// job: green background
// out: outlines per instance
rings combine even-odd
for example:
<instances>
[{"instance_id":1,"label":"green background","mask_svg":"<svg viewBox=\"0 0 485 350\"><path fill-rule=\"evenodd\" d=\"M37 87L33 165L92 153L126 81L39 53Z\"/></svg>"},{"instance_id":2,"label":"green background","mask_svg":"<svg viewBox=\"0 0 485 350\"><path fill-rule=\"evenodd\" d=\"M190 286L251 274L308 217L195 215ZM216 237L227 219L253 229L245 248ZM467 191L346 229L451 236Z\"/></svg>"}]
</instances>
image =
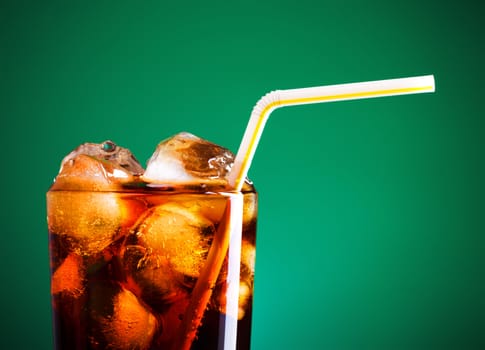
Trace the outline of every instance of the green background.
<instances>
[{"instance_id":1,"label":"green background","mask_svg":"<svg viewBox=\"0 0 485 350\"><path fill-rule=\"evenodd\" d=\"M184 129L236 151L253 105L264 94L272 90L430 74L435 74L437 93L294 107L275 111L267 125L250 172L260 194L257 267L252 349L485 349L484 138L484 6L482 1L309 1L168 2L160 1L18 1L0 2L0 144L2 151L2 218L0 348L51 349L50 314L45 195L64 155L83 142L110 139L130 149L144 165L159 141Z\"/></svg>"}]
</instances>

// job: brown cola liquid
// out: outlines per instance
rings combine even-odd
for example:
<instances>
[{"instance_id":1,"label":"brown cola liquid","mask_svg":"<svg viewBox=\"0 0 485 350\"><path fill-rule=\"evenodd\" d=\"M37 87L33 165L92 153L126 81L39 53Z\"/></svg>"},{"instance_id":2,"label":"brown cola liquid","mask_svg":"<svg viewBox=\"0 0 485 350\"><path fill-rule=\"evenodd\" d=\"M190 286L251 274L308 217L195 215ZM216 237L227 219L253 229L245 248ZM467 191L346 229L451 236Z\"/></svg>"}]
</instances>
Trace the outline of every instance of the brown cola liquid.
<instances>
[{"instance_id":1,"label":"brown cola liquid","mask_svg":"<svg viewBox=\"0 0 485 350\"><path fill-rule=\"evenodd\" d=\"M52 298L55 348L59 350L112 349L175 349L184 335L180 334L189 303L194 296L192 292L205 263L215 234L223 221L229 198L223 194L200 189L153 188L133 186L122 191L98 192L51 190L47 195ZM221 349L227 335L224 330L228 325L237 324L237 349L249 349L250 345L257 207L257 195L252 187L246 186L244 194L238 313L230 315L226 313L226 293L229 275L227 257L225 257L205 310L190 349Z\"/></svg>"}]
</instances>

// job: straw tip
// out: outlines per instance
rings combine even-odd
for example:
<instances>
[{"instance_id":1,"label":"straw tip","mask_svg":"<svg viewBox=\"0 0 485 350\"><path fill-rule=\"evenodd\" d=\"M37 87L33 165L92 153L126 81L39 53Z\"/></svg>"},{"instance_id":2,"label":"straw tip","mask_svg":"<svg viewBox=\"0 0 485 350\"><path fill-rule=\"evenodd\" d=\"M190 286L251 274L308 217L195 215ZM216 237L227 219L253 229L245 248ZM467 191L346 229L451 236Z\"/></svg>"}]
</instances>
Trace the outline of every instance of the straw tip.
<instances>
[{"instance_id":1,"label":"straw tip","mask_svg":"<svg viewBox=\"0 0 485 350\"><path fill-rule=\"evenodd\" d=\"M435 92L436 88L435 77L432 73L431 75L427 75L426 78L428 79L430 88L430 92Z\"/></svg>"},{"instance_id":2,"label":"straw tip","mask_svg":"<svg viewBox=\"0 0 485 350\"><path fill-rule=\"evenodd\" d=\"M435 92L436 88L435 78L434 75L431 75L432 79L432 84L433 82L432 87L432 92Z\"/></svg>"}]
</instances>

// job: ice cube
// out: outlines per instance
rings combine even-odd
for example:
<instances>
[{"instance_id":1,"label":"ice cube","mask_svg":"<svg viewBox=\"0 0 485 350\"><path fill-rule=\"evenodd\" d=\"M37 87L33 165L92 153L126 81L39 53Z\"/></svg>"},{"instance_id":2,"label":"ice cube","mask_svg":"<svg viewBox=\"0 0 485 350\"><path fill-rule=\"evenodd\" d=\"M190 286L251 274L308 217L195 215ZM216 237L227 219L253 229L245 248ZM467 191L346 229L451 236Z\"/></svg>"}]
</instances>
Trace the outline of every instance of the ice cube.
<instances>
[{"instance_id":1,"label":"ice cube","mask_svg":"<svg viewBox=\"0 0 485 350\"><path fill-rule=\"evenodd\" d=\"M240 281L239 286L238 313L238 320L242 319L245 315L252 297L252 293L254 280L255 252L255 248L254 244L244 239L243 239L241 243ZM226 313L226 309L227 275L227 271L223 270L220 275L210 302L210 306L222 313Z\"/></svg>"},{"instance_id":2,"label":"ice cube","mask_svg":"<svg viewBox=\"0 0 485 350\"><path fill-rule=\"evenodd\" d=\"M71 296L75 298L81 296L84 290L85 274L85 269L82 257L79 255L74 253L70 253L55 271L52 276L51 283L51 293L54 294L62 293Z\"/></svg>"},{"instance_id":3,"label":"ice cube","mask_svg":"<svg viewBox=\"0 0 485 350\"><path fill-rule=\"evenodd\" d=\"M172 202L153 207L150 212L135 228L127 238L122 249L122 260L127 276L127 284L136 286L132 290L138 290L146 302L156 309L160 309L183 294L185 290L193 286L206 259L212 238L215 230L212 222L199 213L177 203Z\"/></svg>"},{"instance_id":4,"label":"ice cube","mask_svg":"<svg viewBox=\"0 0 485 350\"><path fill-rule=\"evenodd\" d=\"M180 274L175 273L171 268L166 257L154 252L150 249L132 242L133 244L128 244L122 248L122 262L125 273L125 280L123 283L127 289L131 290L152 308L158 312L165 312L168 306L185 293ZM130 236L129 241L137 238L133 236Z\"/></svg>"},{"instance_id":5,"label":"ice cube","mask_svg":"<svg viewBox=\"0 0 485 350\"><path fill-rule=\"evenodd\" d=\"M120 235L127 232L129 227L134 223L138 214L145 208L143 203L121 198L122 196L108 191L116 191L122 183L133 181L134 176L142 173L143 169L132 155L129 150L118 146L109 140L101 144L86 143L78 147L63 159L60 171L48 195L48 224L50 232L54 235L61 235L69 244L69 249L81 255L91 255L101 251Z\"/></svg>"},{"instance_id":6,"label":"ice cube","mask_svg":"<svg viewBox=\"0 0 485 350\"><path fill-rule=\"evenodd\" d=\"M150 216L146 218L137 230L138 235L142 238L143 242L155 253L166 256L170 265L175 271L191 277L197 277L204 262L207 256L208 250L215 230L212 222L197 212L183 206L177 203L168 203L155 207Z\"/></svg>"},{"instance_id":7,"label":"ice cube","mask_svg":"<svg viewBox=\"0 0 485 350\"><path fill-rule=\"evenodd\" d=\"M251 187L251 192L244 193L243 217L243 228L247 231L254 232L256 223L258 206L257 208L257 195L255 191L253 186L246 182L245 187Z\"/></svg>"},{"instance_id":8,"label":"ice cube","mask_svg":"<svg viewBox=\"0 0 485 350\"><path fill-rule=\"evenodd\" d=\"M147 164L147 168L143 176L146 181L153 182L185 182L211 180L224 180L231 167L234 160L234 155L227 149L200 138L192 134L186 132L182 132L166 140L161 142Z\"/></svg>"},{"instance_id":9,"label":"ice cube","mask_svg":"<svg viewBox=\"0 0 485 350\"><path fill-rule=\"evenodd\" d=\"M241 259L242 269L241 274L242 278L247 278L251 280L254 276L255 266L255 260L256 254L255 245L248 241L243 239L241 245Z\"/></svg>"},{"instance_id":10,"label":"ice cube","mask_svg":"<svg viewBox=\"0 0 485 350\"><path fill-rule=\"evenodd\" d=\"M144 202L124 198L118 194L107 192L61 191L51 191L48 195L47 205L48 209L48 226L51 234L61 236L63 240L68 246L63 248L84 256L99 253L116 239L127 233L138 217L145 209Z\"/></svg>"},{"instance_id":11,"label":"ice cube","mask_svg":"<svg viewBox=\"0 0 485 350\"><path fill-rule=\"evenodd\" d=\"M143 173L143 169L130 151L117 145L110 141L106 141L102 144L88 143L82 144L63 159L60 170L51 189L54 190L92 190L90 191L116 189L119 184L132 181L134 175L139 175Z\"/></svg>"},{"instance_id":12,"label":"ice cube","mask_svg":"<svg viewBox=\"0 0 485 350\"><path fill-rule=\"evenodd\" d=\"M255 245L247 240L242 241L240 281L239 296L239 306L238 319L242 319L244 317L247 310L252 299L253 288L254 284L255 262L255 258L256 254Z\"/></svg>"},{"instance_id":13,"label":"ice cube","mask_svg":"<svg viewBox=\"0 0 485 350\"><path fill-rule=\"evenodd\" d=\"M141 303L133 293L114 282L94 281L89 286L91 296L97 296L90 299L86 307L90 308L89 317L90 321L88 324L89 340L92 349L107 349L128 350L135 349L144 350L149 348L152 340L158 328L158 323L156 318L149 310L146 306Z\"/></svg>"},{"instance_id":14,"label":"ice cube","mask_svg":"<svg viewBox=\"0 0 485 350\"><path fill-rule=\"evenodd\" d=\"M201 215L214 223L221 222L228 199L222 195L214 193L211 194L207 193L190 193L188 194L178 194L175 196L170 197L164 196L148 196L146 200L149 206L158 206L167 203L167 200L170 200L185 208L191 212L197 213L197 215Z\"/></svg>"},{"instance_id":15,"label":"ice cube","mask_svg":"<svg viewBox=\"0 0 485 350\"><path fill-rule=\"evenodd\" d=\"M251 300L252 294L252 290L250 286L248 284L244 282L240 282L239 290L238 309L238 320L239 320L243 319L246 314L248 307L248 305Z\"/></svg>"}]
</instances>

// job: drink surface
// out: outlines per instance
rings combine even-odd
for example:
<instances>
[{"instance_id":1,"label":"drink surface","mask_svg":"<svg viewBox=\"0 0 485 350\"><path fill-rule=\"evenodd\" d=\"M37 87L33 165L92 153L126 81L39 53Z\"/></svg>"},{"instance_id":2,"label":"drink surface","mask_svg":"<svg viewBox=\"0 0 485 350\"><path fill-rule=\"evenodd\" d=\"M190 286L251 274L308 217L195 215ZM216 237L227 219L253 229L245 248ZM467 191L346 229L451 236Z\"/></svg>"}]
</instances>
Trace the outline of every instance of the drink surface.
<instances>
[{"instance_id":1,"label":"drink surface","mask_svg":"<svg viewBox=\"0 0 485 350\"><path fill-rule=\"evenodd\" d=\"M231 220L226 208L233 199L220 177L189 179L184 183L152 182L143 177L143 169L135 163L126 164L126 154L122 154L122 161L92 154L85 148L65 158L59 175L47 195L47 201L51 271L51 284L55 349L176 349L184 337L182 324L190 317L189 306L198 297L193 291L206 262L217 231ZM228 257L233 247L229 246L214 284L207 286L211 291L194 339L189 340L190 349L220 349L227 335L224 330L231 324L237 325L237 349L249 349L250 340L255 250L255 235L257 211L257 195L251 184L243 187L242 242L237 247L240 252L239 281L230 280ZM239 284L238 312L232 313L226 309L228 286L232 283ZM112 144L105 144L98 146L110 153ZM225 159L216 160L225 166Z\"/></svg>"}]
</instances>

